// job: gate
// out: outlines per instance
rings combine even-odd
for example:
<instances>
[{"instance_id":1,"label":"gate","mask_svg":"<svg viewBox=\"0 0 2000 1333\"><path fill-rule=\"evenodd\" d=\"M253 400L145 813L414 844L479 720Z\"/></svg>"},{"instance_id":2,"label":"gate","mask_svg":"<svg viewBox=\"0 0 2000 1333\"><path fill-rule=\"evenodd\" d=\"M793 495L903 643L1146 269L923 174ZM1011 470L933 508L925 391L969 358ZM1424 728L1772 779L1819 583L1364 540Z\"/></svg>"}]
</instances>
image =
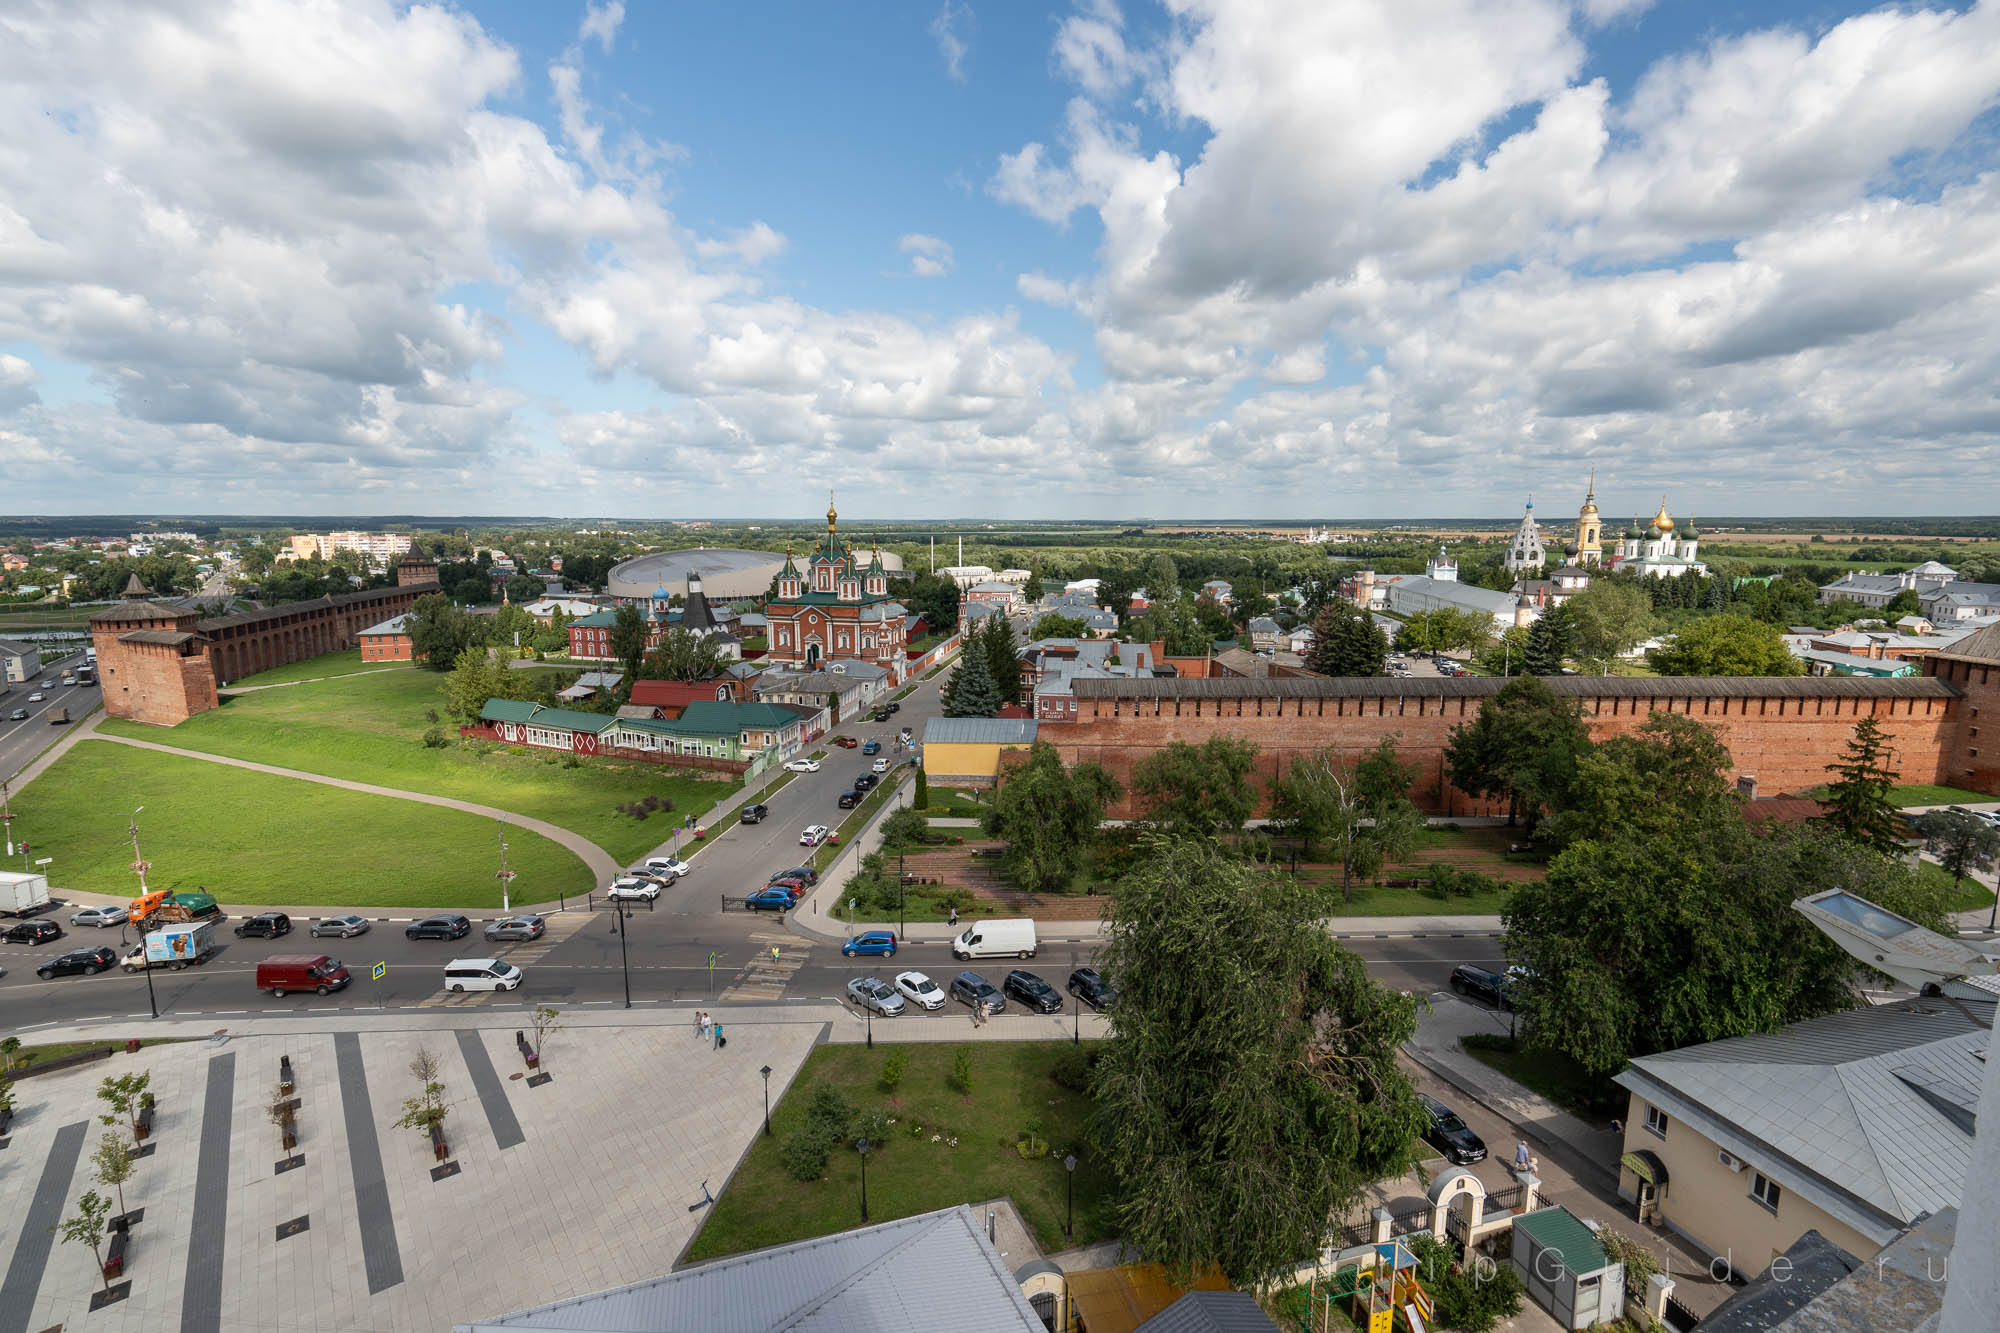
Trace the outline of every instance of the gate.
<instances>
[{"instance_id":1,"label":"gate","mask_svg":"<svg viewBox=\"0 0 2000 1333\"><path fill-rule=\"evenodd\" d=\"M1671 1293L1665 1298L1664 1311L1664 1323L1679 1333L1688 1333L1700 1323L1700 1318L1679 1301Z\"/></svg>"}]
</instances>

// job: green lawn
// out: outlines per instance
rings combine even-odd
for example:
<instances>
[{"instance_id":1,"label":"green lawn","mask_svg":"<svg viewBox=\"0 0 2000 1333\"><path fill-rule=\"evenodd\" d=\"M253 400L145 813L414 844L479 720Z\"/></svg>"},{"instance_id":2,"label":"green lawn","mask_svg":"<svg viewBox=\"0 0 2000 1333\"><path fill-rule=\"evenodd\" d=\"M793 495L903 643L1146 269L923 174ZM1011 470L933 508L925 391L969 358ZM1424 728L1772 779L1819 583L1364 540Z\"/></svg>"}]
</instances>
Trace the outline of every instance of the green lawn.
<instances>
[{"instance_id":1,"label":"green lawn","mask_svg":"<svg viewBox=\"0 0 2000 1333\"><path fill-rule=\"evenodd\" d=\"M126 1039L122 1037L108 1039L23 1046L11 1054L11 1071L18 1072L48 1061L83 1052L97 1050L107 1046L122 1048ZM190 1037L138 1038L142 1047L198 1040ZM21 1092L17 1088L16 1094L18 1102Z\"/></svg>"},{"instance_id":2,"label":"green lawn","mask_svg":"<svg viewBox=\"0 0 2000 1333\"><path fill-rule=\"evenodd\" d=\"M1470 1055L1510 1078L1587 1121L1601 1123L1623 1115L1629 1099L1625 1091L1606 1079L1597 1079L1565 1054L1523 1048L1515 1039L1494 1034L1474 1034L1461 1039L1461 1045Z\"/></svg>"},{"instance_id":3,"label":"green lawn","mask_svg":"<svg viewBox=\"0 0 2000 1333\"><path fill-rule=\"evenodd\" d=\"M1957 913L1993 906L1995 896L1992 890L1969 878L1955 883L1952 875L1942 866L1926 860L1919 862L1919 875L1922 880L1943 889L1948 894L1947 903L1948 909Z\"/></svg>"},{"instance_id":4,"label":"green lawn","mask_svg":"<svg viewBox=\"0 0 2000 1333\"><path fill-rule=\"evenodd\" d=\"M12 799L16 836L29 838L37 856L51 856L50 881L63 889L120 895L137 892L126 822L136 806L150 888L206 891L229 903L346 906L486 907L499 905L497 828L484 817L393 798L359 793L86 739ZM564 847L518 827L507 833L514 901L536 901L595 888L588 868Z\"/></svg>"},{"instance_id":5,"label":"green lawn","mask_svg":"<svg viewBox=\"0 0 2000 1333\"><path fill-rule=\"evenodd\" d=\"M1949 786L1925 785L1904 785L1890 788L1889 800L1899 808L1926 805L1985 804L1993 802L1996 798L1992 795Z\"/></svg>"},{"instance_id":6,"label":"green lawn","mask_svg":"<svg viewBox=\"0 0 2000 1333\"><path fill-rule=\"evenodd\" d=\"M678 817L703 814L737 788L734 782L699 779L649 764L586 761L571 769L549 752L459 743L453 722L443 715L443 675L425 670L365 672L325 681L240 695L169 730L107 719L100 730L184 748L479 803L546 820L590 839L622 862L637 858L669 837ZM652 793L671 799L675 808L638 821L615 809ZM452 741L446 748L426 748L422 736L438 725Z\"/></svg>"},{"instance_id":7,"label":"green lawn","mask_svg":"<svg viewBox=\"0 0 2000 1333\"><path fill-rule=\"evenodd\" d=\"M279 667L228 683L231 688L268 685L377 671L412 671L418 669L409 663L364 663L359 648L337 651Z\"/></svg>"},{"instance_id":8,"label":"green lawn","mask_svg":"<svg viewBox=\"0 0 2000 1333\"><path fill-rule=\"evenodd\" d=\"M1085 1145L1086 1097L1055 1084L1049 1072L1070 1043L1009 1042L923 1043L869 1049L861 1045L821 1046L811 1054L787 1095L772 1111L773 1138L754 1137L750 1151L713 1207L686 1258L701 1260L843 1231L859 1225L860 1158L849 1143L830 1157L825 1179L802 1183L783 1170L778 1149L788 1131L803 1121L807 1091L817 1079L841 1089L859 1111L882 1107L898 1121L879 1150L872 1143L867 1165L870 1221L881 1222L960 1204L1010 1196L1045 1253L1069 1248L1063 1234L1066 1183L1061 1158L1072 1151L1080 1160L1075 1176L1075 1245L1107 1239L1115 1234L1108 1180ZM1037 1160L1024 1160L1014 1148L1030 1117L1040 1117L1050 1152ZM909 1064L895 1096L879 1087L879 1074L892 1051L905 1052ZM972 1055L972 1092L964 1096L947 1082L960 1049ZM958 1143L930 1142L934 1132Z\"/></svg>"},{"instance_id":9,"label":"green lawn","mask_svg":"<svg viewBox=\"0 0 2000 1333\"><path fill-rule=\"evenodd\" d=\"M927 798L928 802L922 813L934 817L981 818L991 808L957 789L929 787Z\"/></svg>"}]
</instances>

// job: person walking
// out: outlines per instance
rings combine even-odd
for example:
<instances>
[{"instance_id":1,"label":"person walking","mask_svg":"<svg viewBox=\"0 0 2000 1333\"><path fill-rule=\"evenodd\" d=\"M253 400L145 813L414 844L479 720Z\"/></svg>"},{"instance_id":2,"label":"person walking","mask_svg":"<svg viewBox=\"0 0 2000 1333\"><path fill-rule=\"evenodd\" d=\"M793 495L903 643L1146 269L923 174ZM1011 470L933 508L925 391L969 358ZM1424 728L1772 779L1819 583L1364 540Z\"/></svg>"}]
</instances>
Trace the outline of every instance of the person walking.
<instances>
[{"instance_id":1,"label":"person walking","mask_svg":"<svg viewBox=\"0 0 2000 1333\"><path fill-rule=\"evenodd\" d=\"M948 912L948 926L954 930L958 922L958 916L955 904L949 907Z\"/></svg>"},{"instance_id":2,"label":"person walking","mask_svg":"<svg viewBox=\"0 0 2000 1333\"><path fill-rule=\"evenodd\" d=\"M1517 1145L1514 1161L1515 1170L1527 1170L1530 1159L1529 1150L1525 1141L1519 1141Z\"/></svg>"},{"instance_id":3,"label":"person walking","mask_svg":"<svg viewBox=\"0 0 2000 1333\"><path fill-rule=\"evenodd\" d=\"M714 1044L713 1049L718 1050L722 1049L726 1044L726 1040L723 1035L722 1030L722 1025L718 1022L713 1025L714 1039Z\"/></svg>"},{"instance_id":4,"label":"person walking","mask_svg":"<svg viewBox=\"0 0 2000 1333\"><path fill-rule=\"evenodd\" d=\"M705 1018L703 1011L695 1011L693 1015L694 1028L698 1041L704 1036Z\"/></svg>"}]
</instances>

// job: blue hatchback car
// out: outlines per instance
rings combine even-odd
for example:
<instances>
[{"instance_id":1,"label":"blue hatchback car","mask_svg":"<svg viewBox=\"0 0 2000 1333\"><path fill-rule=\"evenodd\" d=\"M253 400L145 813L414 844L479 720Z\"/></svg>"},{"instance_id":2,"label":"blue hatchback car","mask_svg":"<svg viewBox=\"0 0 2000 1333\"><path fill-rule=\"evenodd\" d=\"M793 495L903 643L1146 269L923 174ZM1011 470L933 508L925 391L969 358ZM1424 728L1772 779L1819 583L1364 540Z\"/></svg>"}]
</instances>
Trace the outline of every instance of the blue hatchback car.
<instances>
[{"instance_id":1,"label":"blue hatchback car","mask_svg":"<svg viewBox=\"0 0 2000 1333\"><path fill-rule=\"evenodd\" d=\"M882 930L864 932L851 938L842 945L843 956L871 955L878 956L893 956L897 950L897 942L894 932Z\"/></svg>"},{"instance_id":2,"label":"blue hatchback car","mask_svg":"<svg viewBox=\"0 0 2000 1333\"><path fill-rule=\"evenodd\" d=\"M861 751L862 755L873 755L879 753L881 748L880 743L874 740L870 740L862 746Z\"/></svg>"},{"instance_id":3,"label":"blue hatchback car","mask_svg":"<svg viewBox=\"0 0 2000 1333\"><path fill-rule=\"evenodd\" d=\"M782 913L789 910L794 905L794 899L787 890L780 888L768 888L748 897L745 901L746 907L751 910L768 910Z\"/></svg>"}]
</instances>

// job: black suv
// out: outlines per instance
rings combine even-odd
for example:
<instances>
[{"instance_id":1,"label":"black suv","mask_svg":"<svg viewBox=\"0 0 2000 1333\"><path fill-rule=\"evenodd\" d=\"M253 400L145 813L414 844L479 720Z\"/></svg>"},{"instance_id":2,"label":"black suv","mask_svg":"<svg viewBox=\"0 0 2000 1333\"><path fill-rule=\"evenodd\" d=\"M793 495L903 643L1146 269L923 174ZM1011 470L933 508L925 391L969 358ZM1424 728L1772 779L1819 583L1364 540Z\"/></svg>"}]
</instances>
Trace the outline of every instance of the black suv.
<instances>
[{"instance_id":1,"label":"black suv","mask_svg":"<svg viewBox=\"0 0 2000 1333\"><path fill-rule=\"evenodd\" d=\"M36 974L46 981L60 975L82 974L91 975L110 969L116 962L116 954L109 947L96 947L69 951L39 966Z\"/></svg>"},{"instance_id":2,"label":"black suv","mask_svg":"<svg viewBox=\"0 0 2000 1333\"><path fill-rule=\"evenodd\" d=\"M278 912L266 912L249 917L234 927L234 934L240 938L254 937L275 939L290 933L291 925L288 915Z\"/></svg>"},{"instance_id":3,"label":"black suv","mask_svg":"<svg viewBox=\"0 0 2000 1333\"><path fill-rule=\"evenodd\" d=\"M56 922L45 920L22 921L8 928L0 936L0 941L36 945L62 938L64 932Z\"/></svg>"},{"instance_id":4,"label":"black suv","mask_svg":"<svg viewBox=\"0 0 2000 1333\"><path fill-rule=\"evenodd\" d=\"M952 981L949 994L970 1008L975 1008L983 1004L992 1013L1004 1012L1006 998L977 973L968 971L958 974Z\"/></svg>"},{"instance_id":5,"label":"black suv","mask_svg":"<svg viewBox=\"0 0 2000 1333\"><path fill-rule=\"evenodd\" d=\"M1506 979L1501 975L1473 965L1460 965L1453 970L1449 982L1450 988L1459 995L1478 999L1497 1008L1511 1008L1506 992Z\"/></svg>"},{"instance_id":6,"label":"black suv","mask_svg":"<svg viewBox=\"0 0 2000 1333\"><path fill-rule=\"evenodd\" d=\"M856 792L865 793L879 784L879 776L871 772L859 775L854 781L853 788Z\"/></svg>"},{"instance_id":7,"label":"black suv","mask_svg":"<svg viewBox=\"0 0 2000 1333\"><path fill-rule=\"evenodd\" d=\"M1003 980L1003 994L1017 999L1036 1012L1047 1014L1061 1011L1064 1004L1061 995L1036 974L1020 970L1009 971Z\"/></svg>"},{"instance_id":8,"label":"black suv","mask_svg":"<svg viewBox=\"0 0 2000 1333\"><path fill-rule=\"evenodd\" d=\"M761 803L746 806L742 809L739 816L741 824L754 824L761 823L769 813L768 806Z\"/></svg>"},{"instance_id":9,"label":"black suv","mask_svg":"<svg viewBox=\"0 0 2000 1333\"><path fill-rule=\"evenodd\" d=\"M818 884L819 874L815 869L808 866L798 866L781 871L771 877L770 882L775 882L781 879L788 879L795 878L803 880L805 884L809 886Z\"/></svg>"},{"instance_id":10,"label":"black suv","mask_svg":"<svg viewBox=\"0 0 2000 1333\"><path fill-rule=\"evenodd\" d=\"M1454 1164L1467 1165L1484 1160L1488 1154L1486 1145L1450 1108L1425 1094L1417 1094L1425 1115L1425 1125L1421 1137Z\"/></svg>"},{"instance_id":11,"label":"black suv","mask_svg":"<svg viewBox=\"0 0 2000 1333\"><path fill-rule=\"evenodd\" d=\"M1115 998L1115 989L1092 967L1079 967L1072 972L1067 983L1068 992L1095 1010L1101 1012L1108 1008Z\"/></svg>"},{"instance_id":12,"label":"black suv","mask_svg":"<svg viewBox=\"0 0 2000 1333\"><path fill-rule=\"evenodd\" d=\"M467 917L457 914L441 914L424 919L406 927L405 935L408 940L435 939L456 940L470 934L471 924Z\"/></svg>"},{"instance_id":13,"label":"black suv","mask_svg":"<svg viewBox=\"0 0 2000 1333\"><path fill-rule=\"evenodd\" d=\"M854 789L841 794L837 801L839 808L846 809L852 808L859 804L864 798L865 792L859 789Z\"/></svg>"}]
</instances>

